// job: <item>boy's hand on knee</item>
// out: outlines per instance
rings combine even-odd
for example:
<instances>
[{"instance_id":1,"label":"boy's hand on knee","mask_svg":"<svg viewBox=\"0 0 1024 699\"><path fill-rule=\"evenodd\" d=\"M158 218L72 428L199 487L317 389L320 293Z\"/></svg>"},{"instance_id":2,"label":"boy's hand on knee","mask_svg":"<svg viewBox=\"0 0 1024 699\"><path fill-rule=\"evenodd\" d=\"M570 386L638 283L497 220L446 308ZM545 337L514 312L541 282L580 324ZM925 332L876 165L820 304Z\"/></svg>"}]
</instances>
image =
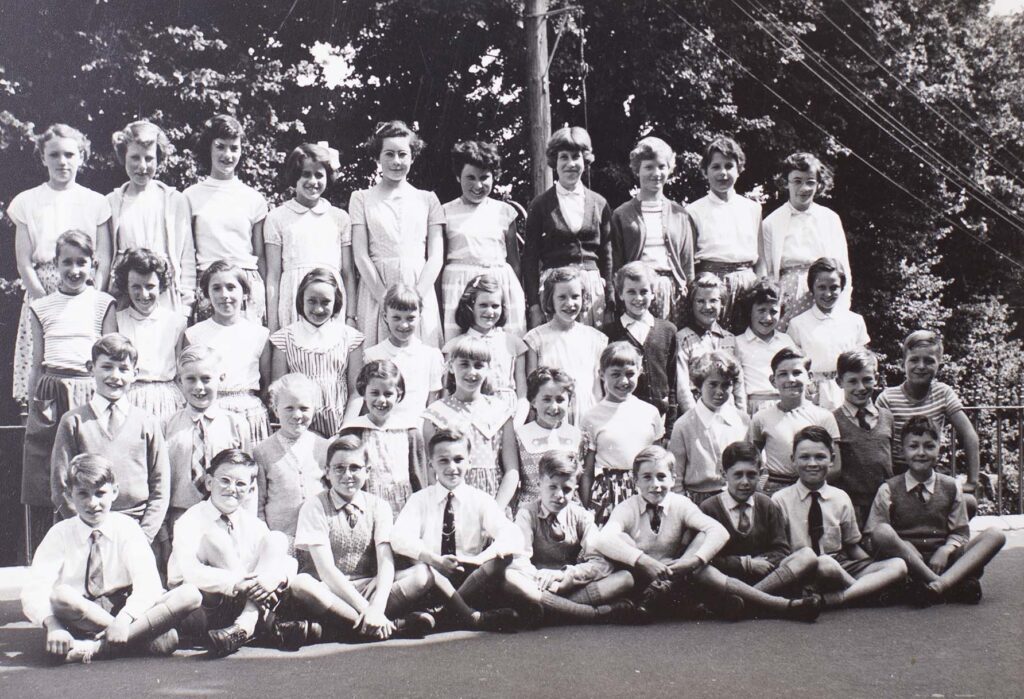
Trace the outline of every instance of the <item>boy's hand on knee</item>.
<instances>
[{"instance_id":1,"label":"boy's hand on knee","mask_svg":"<svg viewBox=\"0 0 1024 699\"><path fill-rule=\"evenodd\" d=\"M446 575L452 575L457 572L463 572L463 568L458 558L454 555L447 555L443 556L433 556L430 562L431 566L439 570Z\"/></svg>"},{"instance_id":2,"label":"boy's hand on knee","mask_svg":"<svg viewBox=\"0 0 1024 699\"><path fill-rule=\"evenodd\" d=\"M946 569L948 565L951 550L945 546L938 548L929 560L929 566L932 571L938 575L941 575Z\"/></svg>"},{"instance_id":3,"label":"boy's hand on knee","mask_svg":"<svg viewBox=\"0 0 1024 699\"><path fill-rule=\"evenodd\" d=\"M393 634L394 630L394 626L393 622L389 620L383 612L372 607L367 607L357 621L357 628L360 633L369 637L385 640Z\"/></svg>"},{"instance_id":4,"label":"boy's hand on knee","mask_svg":"<svg viewBox=\"0 0 1024 699\"><path fill-rule=\"evenodd\" d=\"M249 596L250 591L256 583L254 574L247 575L236 583L233 589L233 597L242 594Z\"/></svg>"},{"instance_id":5,"label":"boy's hand on knee","mask_svg":"<svg viewBox=\"0 0 1024 699\"><path fill-rule=\"evenodd\" d=\"M127 620L122 618L116 618L105 630L104 635L108 643L115 645L125 644L128 640L129 624Z\"/></svg>"},{"instance_id":6,"label":"boy's hand on knee","mask_svg":"<svg viewBox=\"0 0 1024 699\"><path fill-rule=\"evenodd\" d=\"M46 638L46 652L49 654L62 657L67 655L71 648L74 639L70 633L65 628L57 628L48 630Z\"/></svg>"},{"instance_id":7,"label":"boy's hand on knee","mask_svg":"<svg viewBox=\"0 0 1024 699\"><path fill-rule=\"evenodd\" d=\"M564 579L564 572L559 570L542 570L539 575L538 582L539 589L552 592L557 594Z\"/></svg>"},{"instance_id":8,"label":"boy's hand on knee","mask_svg":"<svg viewBox=\"0 0 1024 699\"><path fill-rule=\"evenodd\" d=\"M638 560L636 566L642 570L644 574L652 580L667 579L671 576L671 571L668 566L644 553Z\"/></svg>"},{"instance_id":9,"label":"boy's hand on knee","mask_svg":"<svg viewBox=\"0 0 1024 699\"><path fill-rule=\"evenodd\" d=\"M773 571L775 567L770 561L762 557L755 557L750 559L749 564L749 569L751 573L759 577L764 577Z\"/></svg>"}]
</instances>

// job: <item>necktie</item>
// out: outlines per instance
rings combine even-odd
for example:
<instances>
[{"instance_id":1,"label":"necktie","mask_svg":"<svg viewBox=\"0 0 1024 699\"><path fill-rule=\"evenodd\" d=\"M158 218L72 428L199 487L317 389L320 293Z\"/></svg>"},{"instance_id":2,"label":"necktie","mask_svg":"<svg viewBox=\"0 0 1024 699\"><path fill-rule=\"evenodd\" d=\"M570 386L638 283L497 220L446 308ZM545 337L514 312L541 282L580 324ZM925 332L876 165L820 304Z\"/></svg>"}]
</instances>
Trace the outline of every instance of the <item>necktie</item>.
<instances>
[{"instance_id":1,"label":"necktie","mask_svg":"<svg viewBox=\"0 0 1024 699\"><path fill-rule=\"evenodd\" d=\"M358 509L350 502L342 506L342 510L345 514L349 527L354 528L358 522Z\"/></svg>"},{"instance_id":2,"label":"necktie","mask_svg":"<svg viewBox=\"0 0 1024 699\"><path fill-rule=\"evenodd\" d=\"M808 530L813 550L815 554L820 554L820 540L824 532L822 508L820 502L820 493L816 491L810 493L812 500L808 514Z\"/></svg>"},{"instance_id":3,"label":"necktie","mask_svg":"<svg viewBox=\"0 0 1024 699\"><path fill-rule=\"evenodd\" d=\"M752 525L748 512L750 505L747 503L739 503L738 506L739 513L737 531L741 534L745 535L749 533Z\"/></svg>"},{"instance_id":4,"label":"necktie","mask_svg":"<svg viewBox=\"0 0 1024 699\"><path fill-rule=\"evenodd\" d=\"M456 555L456 537L453 502L454 498L454 494L449 492L447 496L443 516L442 527L441 556Z\"/></svg>"},{"instance_id":5,"label":"necktie","mask_svg":"<svg viewBox=\"0 0 1024 699\"><path fill-rule=\"evenodd\" d=\"M551 536L552 540L558 542L563 542L565 539L565 533L562 527L557 520L557 515L554 513L550 513L547 518L549 523Z\"/></svg>"},{"instance_id":6,"label":"necktie","mask_svg":"<svg viewBox=\"0 0 1024 699\"><path fill-rule=\"evenodd\" d=\"M205 420L201 417L194 421L193 438L191 473L193 483L200 492L204 492L204 479L208 463L206 451L205 428Z\"/></svg>"},{"instance_id":7,"label":"necktie","mask_svg":"<svg viewBox=\"0 0 1024 699\"><path fill-rule=\"evenodd\" d=\"M229 535L233 536L234 525L227 514L222 513L220 516L221 521L223 521L227 530Z\"/></svg>"},{"instance_id":8,"label":"necktie","mask_svg":"<svg viewBox=\"0 0 1024 699\"><path fill-rule=\"evenodd\" d=\"M863 408L859 408L856 413L856 416L859 426L866 431L870 431L871 428L867 420L867 411Z\"/></svg>"},{"instance_id":9,"label":"necktie","mask_svg":"<svg viewBox=\"0 0 1024 699\"><path fill-rule=\"evenodd\" d=\"M118 408L116 403L110 403L108 407L108 431L111 436L115 436L119 431L124 421Z\"/></svg>"},{"instance_id":10,"label":"necktie","mask_svg":"<svg viewBox=\"0 0 1024 699\"><path fill-rule=\"evenodd\" d=\"M661 510L662 509L660 505L654 505L648 504L647 509L650 514L650 522L651 530L656 534L659 532L662 521Z\"/></svg>"},{"instance_id":11,"label":"necktie","mask_svg":"<svg viewBox=\"0 0 1024 699\"><path fill-rule=\"evenodd\" d=\"M105 588L102 557L100 547L100 540L103 534L98 530L93 530L90 535L90 548L87 562L85 587L87 596L93 599L100 597L104 593Z\"/></svg>"},{"instance_id":12,"label":"necktie","mask_svg":"<svg viewBox=\"0 0 1024 699\"><path fill-rule=\"evenodd\" d=\"M925 496L926 494L925 487L923 483L916 485L913 489L915 495L922 505L926 505L927 503Z\"/></svg>"}]
</instances>

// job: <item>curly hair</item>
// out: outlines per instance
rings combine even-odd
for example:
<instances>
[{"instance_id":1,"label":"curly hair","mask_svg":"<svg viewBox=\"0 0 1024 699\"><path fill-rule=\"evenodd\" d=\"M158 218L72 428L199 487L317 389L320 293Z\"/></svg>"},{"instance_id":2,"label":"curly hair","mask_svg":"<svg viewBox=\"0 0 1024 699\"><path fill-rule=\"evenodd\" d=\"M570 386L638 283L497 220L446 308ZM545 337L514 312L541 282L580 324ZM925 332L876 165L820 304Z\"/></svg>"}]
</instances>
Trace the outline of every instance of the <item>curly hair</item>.
<instances>
[{"instance_id":1,"label":"curly hair","mask_svg":"<svg viewBox=\"0 0 1024 699\"><path fill-rule=\"evenodd\" d=\"M165 291L170 285L171 274L169 266L166 260L147 248L130 248L114 270L115 287L126 294L128 289L128 277L130 272L135 272L140 275L147 275L155 273L159 282L159 291Z\"/></svg>"},{"instance_id":2,"label":"curly hair","mask_svg":"<svg viewBox=\"0 0 1024 699\"><path fill-rule=\"evenodd\" d=\"M577 317L584 315L590 307L592 301L589 289L583 283L579 270L573 267L560 267L550 271L544 280L541 297L541 306L543 311L550 319L554 314L554 295L556 286L560 283L575 281L579 282L582 290L582 305Z\"/></svg>"},{"instance_id":3,"label":"curly hair","mask_svg":"<svg viewBox=\"0 0 1024 699\"><path fill-rule=\"evenodd\" d=\"M72 138L78 143L82 164L86 164L91 154L91 143L84 133L75 128L63 123L56 123L51 125L35 139L34 150L35 155L40 158L44 157L46 143L55 138Z\"/></svg>"},{"instance_id":4,"label":"curly hair","mask_svg":"<svg viewBox=\"0 0 1024 699\"><path fill-rule=\"evenodd\" d=\"M378 122L373 133L365 143L364 147L375 158L379 158L385 138L399 138L404 137L408 139L410 152L414 161L426 145L425 141L402 120L392 120L384 122Z\"/></svg>"},{"instance_id":5,"label":"curly hair","mask_svg":"<svg viewBox=\"0 0 1024 699\"><path fill-rule=\"evenodd\" d=\"M133 143L146 147L156 144L157 150L158 163L162 163L166 157L174 152L173 146L163 130L158 126L147 120L139 120L129 124L123 129L113 133L111 139L117 161L122 165L126 164L125 159L128 146Z\"/></svg>"},{"instance_id":6,"label":"curly hair","mask_svg":"<svg viewBox=\"0 0 1024 699\"><path fill-rule=\"evenodd\" d=\"M452 149L453 170L456 177L460 177L465 165L472 165L492 174L495 179L500 177L502 159L495 144L482 141L464 141L455 144Z\"/></svg>"},{"instance_id":7,"label":"curly hair","mask_svg":"<svg viewBox=\"0 0 1024 699\"><path fill-rule=\"evenodd\" d=\"M808 152L797 152L789 155L782 161L780 169L775 179L776 185L784 192L788 189L788 178L790 173L794 171L809 173L813 172L817 178L816 195L827 193L833 185L833 171L815 155Z\"/></svg>"}]
</instances>

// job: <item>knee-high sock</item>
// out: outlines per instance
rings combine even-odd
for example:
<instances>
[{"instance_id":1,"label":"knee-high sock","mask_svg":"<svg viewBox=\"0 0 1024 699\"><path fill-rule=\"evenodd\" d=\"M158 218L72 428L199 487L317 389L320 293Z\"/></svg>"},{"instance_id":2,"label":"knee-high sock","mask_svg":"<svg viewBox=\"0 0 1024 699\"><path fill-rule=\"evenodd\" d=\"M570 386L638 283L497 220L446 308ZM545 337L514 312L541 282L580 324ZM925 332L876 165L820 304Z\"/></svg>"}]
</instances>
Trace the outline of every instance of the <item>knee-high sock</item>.
<instances>
[{"instance_id":1,"label":"knee-high sock","mask_svg":"<svg viewBox=\"0 0 1024 699\"><path fill-rule=\"evenodd\" d=\"M480 566L469 575L458 589L458 592L467 603L475 607L486 601L486 594L492 583L502 577L508 562L500 559L491 559Z\"/></svg>"},{"instance_id":2,"label":"knee-high sock","mask_svg":"<svg viewBox=\"0 0 1024 699\"><path fill-rule=\"evenodd\" d=\"M768 593L775 593L786 589L795 583L798 578L797 572L793 568L792 563L784 561L770 573L754 586L754 589Z\"/></svg>"},{"instance_id":3,"label":"knee-high sock","mask_svg":"<svg viewBox=\"0 0 1024 699\"><path fill-rule=\"evenodd\" d=\"M391 589L385 612L389 618L393 618L403 616L416 609L417 603L429 589L430 585L426 583L416 575L410 575L395 581Z\"/></svg>"},{"instance_id":4,"label":"knee-high sock","mask_svg":"<svg viewBox=\"0 0 1024 699\"><path fill-rule=\"evenodd\" d=\"M151 607L141 616L129 625L128 634L128 643L134 643L148 642L172 628L181 619L188 615L194 608L186 598L172 595L166 599L159 601Z\"/></svg>"},{"instance_id":5,"label":"knee-high sock","mask_svg":"<svg viewBox=\"0 0 1024 699\"><path fill-rule=\"evenodd\" d=\"M619 583L609 577L594 581L573 592L568 597L571 601L592 606L597 606L611 601L619 590Z\"/></svg>"},{"instance_id":6,"label":"knee-high sock","mask_svg":"<svg viewBox=\"0 0 1024 699\"><path fill-rule=\"evenodd\" d=\"M558 616L577 621L592 621L601 617L603 612L607 611L608 607L599 608L586 604L582 604L548 591L541 591L541 605L546 613L550 612Z\"/></svg>"}]
</instances>

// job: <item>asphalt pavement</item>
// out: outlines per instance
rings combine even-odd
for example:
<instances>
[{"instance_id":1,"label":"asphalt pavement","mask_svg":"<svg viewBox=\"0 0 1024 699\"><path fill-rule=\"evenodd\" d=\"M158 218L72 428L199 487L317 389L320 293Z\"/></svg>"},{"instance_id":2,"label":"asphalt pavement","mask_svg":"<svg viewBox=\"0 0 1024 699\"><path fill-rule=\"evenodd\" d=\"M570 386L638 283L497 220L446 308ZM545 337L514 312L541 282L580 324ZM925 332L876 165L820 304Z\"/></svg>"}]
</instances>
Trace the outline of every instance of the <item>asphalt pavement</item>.
<instances>
[{"instance_id":1,"label":"asphalt pavement","mask_svg":"<svg viewBox=\"0 0 1024 699\"><path fill-rule=\"evenodd\" d=\"M41 631L23 620L17 600L0 601L0 698L56 697L82 699L93 697L406 697L690 697L1024 697L1024 531L1009 532L1009 545L989 567L983 580L984 599L978 606L947 605L921 610L905 607L847 609L826 613L814 624L768 620L733 622L673 622L644 627L561 627L504 635L463 632L439 634L424 640L350 646L331 644L304 648L295 654L248 647L228 659L211 661L198 651L180 651L172 659L141 658L93 663L87 666L47 666L43 660Z\"/></svg>"}]
</instances>

